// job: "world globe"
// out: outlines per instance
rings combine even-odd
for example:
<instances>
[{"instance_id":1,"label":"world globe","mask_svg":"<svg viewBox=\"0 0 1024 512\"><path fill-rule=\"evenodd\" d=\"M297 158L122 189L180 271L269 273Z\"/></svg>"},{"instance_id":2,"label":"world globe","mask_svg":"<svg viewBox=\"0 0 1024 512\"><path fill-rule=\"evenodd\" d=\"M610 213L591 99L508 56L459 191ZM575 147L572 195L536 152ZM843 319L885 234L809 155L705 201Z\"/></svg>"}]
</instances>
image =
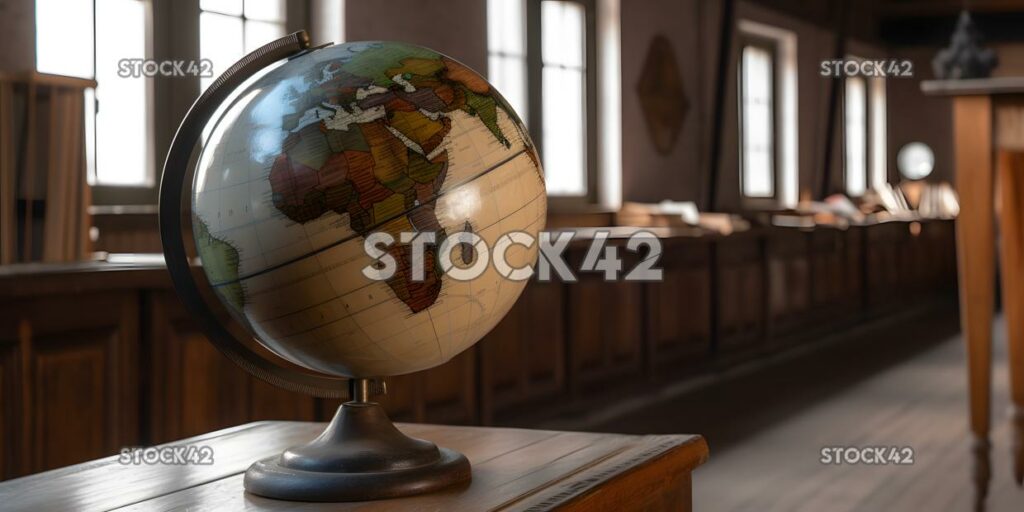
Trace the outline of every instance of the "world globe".
<instances>
[{"instance_id":1,"label":"world globe","mask_svg":"<svg viewBox=\"0 0 1024 512\"><path fill-rule=\"evenodd\" d=\"M192 183L191 212L193 242L208 283L230 314L263 346L292 363L333 376L364 378L408 373L440 365L479 341L508 312L526 285L524 280L511 279L490 263L473 279L456 279L445 268L473 268L501 238L518 231L537 237L546 218L546 192L537 154L523 124L506 100L479 74L454 59L417 45L391 42L359 42L326 47L291 58L248 82L208 124ZM537 260L537 243L510 245L505 257L509 267L524 268ZM464 231L478 236L481 244L458 243L447 256L438 248L442 241ZM409 235L434 233L437 243L424 245L418 261ZM386 263L380 254L389 255L396 269L386 280L369 276ZM388 246L366 247L369 236L385 232L395 242Z\"/></svg>"}]
</instances>

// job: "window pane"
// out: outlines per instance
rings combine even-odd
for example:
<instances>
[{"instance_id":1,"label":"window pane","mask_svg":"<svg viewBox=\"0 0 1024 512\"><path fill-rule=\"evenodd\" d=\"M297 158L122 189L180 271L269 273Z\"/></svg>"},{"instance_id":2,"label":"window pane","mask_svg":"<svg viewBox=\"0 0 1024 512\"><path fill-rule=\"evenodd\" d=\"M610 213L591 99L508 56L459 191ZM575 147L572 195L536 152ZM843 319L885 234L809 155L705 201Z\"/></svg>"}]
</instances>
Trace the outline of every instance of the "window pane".
<instances>
[{"instance_id":1,"label":"window pane","mask_svg":"<svg viewBox=\"0 0 1024 512\"><path fill-rule=\"evenodd\" d=\"M548 192L552 195L582 196L587 193L585 92L584 47L584 10L582 5L574 2L546 0L542 2L541 16L543 73L542 78L543 140L542 155Z\"/></svg>"},{"instance_id":2,"label":"window pane","mask_svg":"<svg viewBox=\"0 0 1024 512\"><path fill-rule=\"evenodd\" d=\"M84 139L87 177L88 185L96 185L97 180L96 173L96 157L95 152L96 138L95 134L96 120L96 100L95 91L91 89L86 89L84 93L84 103L83 107L84 117Z\"/></svg>"},{"instance_id":3,"label":"window pane","mask_svg":"<svg viewBox=\"0 0 1024 512\"><path fill-rule=\"evenodd\" d=\"M39 72L87 78L94 78L93 39L93 0L36 0L36 67Z\"/></svg>"},{"instance_id":4,"label":"window pane","mask_svg":"<svg viewBox=\"0 0 1024 512\"><path fill-rule=\"evenodd\" d=\"M224 14L238 16L242 15L243 9L242 4L242 0L200 0L200 8L204 11L212 11Z\"/></svg>"},{"instance_id":5,"label":"window pane","mask_svg":"<svg viewBox=\"0 0 1024 512\"><path fill-rule=\"evenodd\" d=\"M313 0L310 4L310 12L312 33L314 37L313 46L328 42L340 43L345 41L344 30L345 13L344 0Z\"/></svg>"},{"instance_id":6,"label":"window pane","mask_svg":"<svg viewBox=\"0 0 1024 512\"><path fill-rule=\"evenodd\" d=\"M587 189L585 159L585 121L583 108L584 74L578 70L555 67L545 67L543 71L543 162L548 192L553 195L585 195Z\"/></svg>"},{"instance_id":7,"label":"window pane","mask_svg":"<svg viewBox=\"0 0 1024 512\"><path fill-rule=\"evenodd\" d=\"M149 112L147 101L147 79L136 76L118 77L119 61L126 58L141 59L146 57L146 4L139 0L100 0L96 6L96 19L97 37L96 44L97 86L96 95L100 107L96 114L96 182L105 185L148 185L151 177L148 158Z\"/></svg>"},{"instance_id":8,"label":"window pane","mask_svg":"<svg viewBox=\"0 0 1024 512\"><path fill-rule=\"evenodd\" d=\"M489 80L493 84L521 118L525 120L527 112L526 91L526 63L525 58L492 55L489 59Z\"/></svg>"},{"instance_id":9,"label":"window pane","mask_svg":"<svg viewBox=\"0 0 1024 512\"><path fill-rule=\"evenodd\" d=\"M244 5L244 13L246 18L249 19L278 22L284 22L286 10L284 0L245 0Z\"/></svg>"},{"instance_id":10,"label":"window pane","mask_svg":"<svg viewBox=\"0 0 1024 512\"><path fill-rule=\"evenodd\" d=\"M523 0L488 0L488 43L489 57L488 76L489 80L505 98L524 122L527 114L526 91L527 62L525 56L525 36L524 13L525 5Z\"/></svg>"},{"instance_id":11,"label":"window pane","mask_svg":"<svg viewBox=\"0 0 1024 512\"><path fill-rule=\"evenodd\" d=\"M200 58L211 60L213 77L202 77L201 82L201 89L204 90L221 74L244 55L243 40L243 22L240 18L205 12L200 14Z\"/></svg>"},{"instance_id":12,"label":"window pane","mask_svg":"<svg viewBox=\"0 0 1024 512\"><path fill-rule=\"evenodd\" d=\"M504 54L523 55L525 51L524 15L525 5L523 0L488 0L487 6L488 28L488 46L490 51Z\"/></svg>"},{"instance_id":13,"label":"window pane","mask_svg":"<svg viewBox=\"0 0 1024 512\"><path fill-rule=\"evenodd\" d=\"M845 86L845 131L846 149L845 168L847 193L854 197L862 195L866 189L866 89L864 79L860 77L851 77L846 79Z\"/></svg>"},{"instance_id":14,"label":"window pane","mask_svg":"<svg viewBox=\"0 0 1024 512\"><path fill-rule=\"evenodd\" d=\"M281 37L285 36L283 24L258 21L245 21L245 53L252 52L261 46Z\"/></svg>"},{"instance_id":15,"label":"window pane","mask_svg":"<svg viewBox=\"0 0 1024 512\"><path fill-rule=\"evenodd\" d=\"M545 0L542 4L542 59L545 65L557 65L575 67L583 67L584 59L584 30L585 14L583 6L579 3L567 1Z\"/></svg>"},{"instance_id":16,"label":"window pane","mask_svg":"<svg viewBox=\"0 0 1024 512\"><path fill-rule=\"evenodd\" d=\"M880 187L888 182L887 159L887 140L886 105L886 83L884 77L873 77L871 81L871 122L872 186Z\"/></svg>"},{"instance_id":17,"label":"window pane","mask_svg":"<svg viewBox=\"0 0 1024 512\"><path fill-rule=\"evenodd\" d=\"M773 65L772 52L752 45L743 48L741 65L742 77L741 117L742 129L742 186L744 195L751 197L772 197L774 193L774 159L775 154L773 120Z\"/></svg>"}]
</instances>

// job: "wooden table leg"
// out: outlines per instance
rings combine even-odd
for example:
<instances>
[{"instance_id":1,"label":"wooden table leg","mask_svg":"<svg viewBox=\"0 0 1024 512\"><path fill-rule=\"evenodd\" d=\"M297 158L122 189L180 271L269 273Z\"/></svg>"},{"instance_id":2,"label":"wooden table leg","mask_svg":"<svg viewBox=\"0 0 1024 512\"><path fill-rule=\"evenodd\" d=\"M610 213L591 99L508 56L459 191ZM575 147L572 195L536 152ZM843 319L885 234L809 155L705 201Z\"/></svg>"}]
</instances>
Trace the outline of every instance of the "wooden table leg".
<instances>
[{"instance_id":1,"label":"wooden table leg","mask_svg":"<svg viewBox=\"0 0 1024 512\"><path fill-rule=\"evenodd\" d=\"M987 443L990 423L991 339L994 302L994 277L995 256L992 160L992 122L991 99L986 96L961 96L954 100L954 125L956 185L960 200L960 212L956 221L961 313L961 327L966 344L968 370L971 430L978 442Z\"/></svg>"},{"instance_id":2,"label":"wooden table leg","mask_svg":"<svg viewBox=\"0 0 1024 512\"><path fill-rule=\"evenodd\" d=\"M1008 361L1012 404L1011 419L1014 429L1014 477L1019 484L1024 478L1024 442L1020 430L1024 415L1024 152L1000 150L998 154L997 167L1000 182L1001 216L1000 223L1001 251L1000 256L1004 315L1007 327Z\"/></svg>"}]
</instances>

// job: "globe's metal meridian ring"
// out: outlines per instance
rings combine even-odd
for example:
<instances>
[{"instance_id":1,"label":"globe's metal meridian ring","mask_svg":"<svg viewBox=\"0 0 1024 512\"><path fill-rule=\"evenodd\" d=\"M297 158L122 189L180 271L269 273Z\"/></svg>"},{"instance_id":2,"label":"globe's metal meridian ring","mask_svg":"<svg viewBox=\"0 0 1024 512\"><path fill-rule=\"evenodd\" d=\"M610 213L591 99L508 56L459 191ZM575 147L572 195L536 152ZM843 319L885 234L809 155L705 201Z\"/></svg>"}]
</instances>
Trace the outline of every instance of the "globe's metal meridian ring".
<instances>
[{"instance_id":1,"label":"globe's metal meridian ring","mask_svg":"<svg viewBox=\"0 0 1024 512\"><path fill-rule=\"evenodd\" d=\"M239 366L258 378L276 386L317 396L335 398L347 396L345 379L303 372L276 364L253 351L227 329L206 302L191 270L183 236L183 218L182 201L190 158L205 126L222 102L240 85L257 72L278 61L295 56L310 49L309 36L303 31L298 31L260 47L230 67L199 97L186 114L173 139L164 164L159 193L159 220L161 240L166 263L173 284L187 311L199 321L200 326L217 349Z\"/></svg>"}]
</instances>

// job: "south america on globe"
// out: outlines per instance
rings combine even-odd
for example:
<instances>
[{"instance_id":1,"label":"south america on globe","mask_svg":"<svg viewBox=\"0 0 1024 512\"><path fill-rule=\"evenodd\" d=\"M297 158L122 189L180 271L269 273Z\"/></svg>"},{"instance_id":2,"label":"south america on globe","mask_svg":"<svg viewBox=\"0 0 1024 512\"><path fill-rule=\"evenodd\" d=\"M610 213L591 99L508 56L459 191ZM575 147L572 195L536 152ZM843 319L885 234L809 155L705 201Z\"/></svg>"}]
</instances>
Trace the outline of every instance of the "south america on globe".
<instances>
[{"instance_id":1,"label":"south america on globe","mask_svg":"<svg viewBox=\"0 0 1024 512\"><path fill-rule=\"evenodd\" d=\"M496 90L476 72L449 57L415 45L389 42L363 42L332 46L289 60L254 81L214 121L199 158L193 187L192 222L195 245L207 279L226 308L262 344L284 358L311 369L339 376L364 377L403 374L439 365L472 345L497 324L518 298L526 282L507 279L490 265L476 279L456 280L443 272L438 247L445 238L462 231L474 232L488 247L510 232L524 232L537 238L546 217L546 193L537 154L520 119ZM367 278L362 270L375 262L363 246L368 236L383 231L397 241L385 249L397 264L397 271L384 281ZM421 274L413 272L413 247L401 234L434 233L437 243L425 245ZM512 245L505 258L515 268L534 263L538 252L534 246ZM468 266L478 255L472 245L462 244L453 251L451 260Z\"/></svg>"}]
</instances>

